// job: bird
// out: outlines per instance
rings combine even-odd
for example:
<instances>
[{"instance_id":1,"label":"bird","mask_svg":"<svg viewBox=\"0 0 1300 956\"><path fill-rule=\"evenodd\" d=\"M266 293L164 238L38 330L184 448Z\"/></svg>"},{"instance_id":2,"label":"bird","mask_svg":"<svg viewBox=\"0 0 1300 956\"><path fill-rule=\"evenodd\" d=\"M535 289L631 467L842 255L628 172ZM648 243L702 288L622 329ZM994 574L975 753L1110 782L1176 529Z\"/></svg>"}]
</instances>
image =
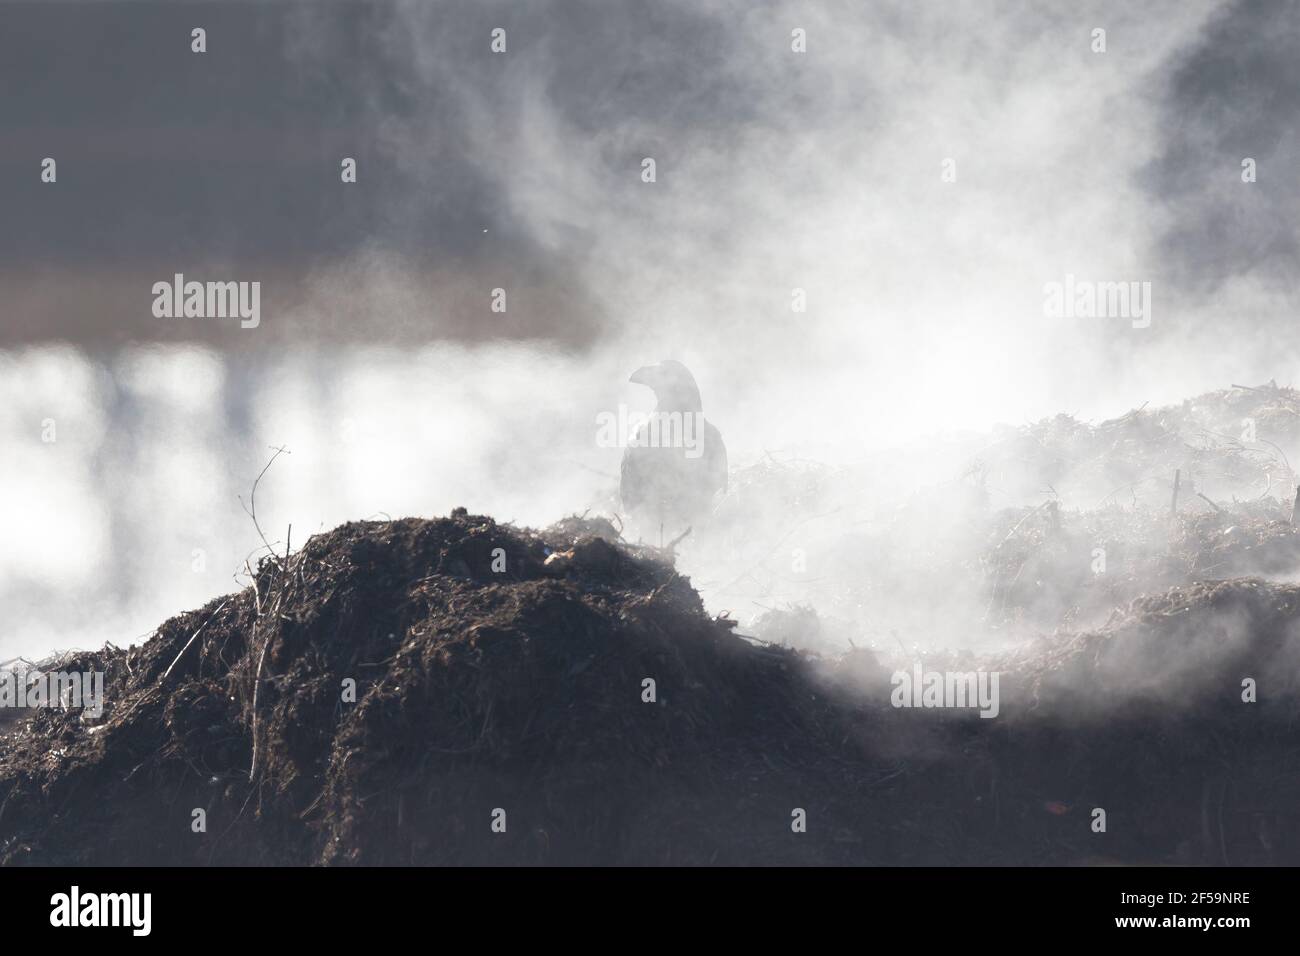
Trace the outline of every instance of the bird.
<instances>
[{"instance_id":1,"label":"bird","mask_svg":"<svg viewBox=\"0 0 1300 956\"><path fill-rule=\"evenodd\" d=\"M620 499L627 514L658 525L661 541L665 527L672 531L691 526L710 512L714 497L727 489L728 466L726 449L720 431L704 418L700 393L693 375L682 363L671 359L637 369L628 380L653 389L657 405L646 421L638 427L624 451L620 472Z\"/></svg>"}]
</instances>

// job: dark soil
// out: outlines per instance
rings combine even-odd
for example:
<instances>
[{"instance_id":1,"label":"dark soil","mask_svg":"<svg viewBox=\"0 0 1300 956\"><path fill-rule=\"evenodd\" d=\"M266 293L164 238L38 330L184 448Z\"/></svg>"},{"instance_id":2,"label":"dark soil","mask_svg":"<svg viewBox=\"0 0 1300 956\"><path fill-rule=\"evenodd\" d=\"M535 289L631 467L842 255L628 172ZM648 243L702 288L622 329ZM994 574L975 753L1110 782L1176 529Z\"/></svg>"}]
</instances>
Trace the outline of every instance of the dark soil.
<instances>
[{"instance_id":1,"label":"dark soil","mask_svg":"<svg viewBox=\"0 0 1300 956\"><path fill-rule=\"evenodd\" d=\"M834 662L756 643L705 612L696 593L660 551L625 545L607 522L572 519L537 533L458 511L444 519L352 523L313 538L296 555L262 560L253 587L166 622L145 645L63 659L61 669L106 671L107 710L96 723L74 711L46 710L0 730L0 859L4 864L1068 864L1089 862L1300 863L1300 750L1297 746L1300 589L1245 580L1204 584L1138 600L1100 632L1050 637L998 661L926 659L926 669L1002 671L1001 715L892 708L889 672L910 665L857 650ZM1245 677L1258 680L1259 703L1240 700ZM1090 829L1094 806L1107 812L1106 833ZM806 811L807 832L791 830L795 809ZM207 814L204 833L191 827L198 807Z\"/></svg>"}]
</instances>

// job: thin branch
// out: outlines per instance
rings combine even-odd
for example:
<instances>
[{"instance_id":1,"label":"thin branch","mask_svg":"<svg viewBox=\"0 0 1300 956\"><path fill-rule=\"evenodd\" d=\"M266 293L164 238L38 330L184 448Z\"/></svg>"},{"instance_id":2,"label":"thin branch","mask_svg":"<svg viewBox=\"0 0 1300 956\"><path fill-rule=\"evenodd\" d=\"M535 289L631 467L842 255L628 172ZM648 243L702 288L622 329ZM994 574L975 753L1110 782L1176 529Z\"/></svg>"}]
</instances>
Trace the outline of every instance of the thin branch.
<instances>
[{"instance_id":1,"label":"thin branch","mask_svg":"<svg viewBox=\"0 0 1300 956\"><path fill-rule=\"evenodd\" d=\"M255 479L252 486L249 505L245 506L240 496L241 506L253 521L255 528L267 551L274 555L274 550L265 536L256 517L255 496L258 485L271 466L280 455L291 453L284 445L277 447L272 447L274 453Z\"/></svg>"},{"instance_id":2,"label":"thin branch","mask_svg":"<svg viewBox=\"0 0 1300 956\"><path fill-rule=\"evenodd\" d=\"M1209 504L1217 512L1221 514L1225 514L1224 509L1219 506L1203 493L1197 491L1197 495Z\"/></svg>"},{"instance_id":3,"label":"thin branch","mask_svg":"<svg viewBox=\"0 0 1300 956\"><path fill-rule=\"evenodd\" d=\"M178 664L188 650L206 626L226 605L229 599L221 603L218 607L196 630L161 677L159 683L164 683Z\"/></svg>"}]
</instances>

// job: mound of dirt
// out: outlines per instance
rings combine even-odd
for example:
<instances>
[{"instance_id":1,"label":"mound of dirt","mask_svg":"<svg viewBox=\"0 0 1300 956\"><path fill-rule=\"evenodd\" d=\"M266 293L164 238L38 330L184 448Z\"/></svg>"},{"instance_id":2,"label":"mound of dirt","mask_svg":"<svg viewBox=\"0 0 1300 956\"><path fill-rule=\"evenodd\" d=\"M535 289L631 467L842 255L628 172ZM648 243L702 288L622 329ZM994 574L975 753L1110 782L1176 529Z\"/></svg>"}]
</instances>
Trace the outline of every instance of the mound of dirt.
<instances>
[{"instance_id":1,"label":"mound of dirt","mask_svg":"<svg viewBox=\"0 0 1300 956\"><path fill-rule=\"evenodd\" d=\"M969 572L988 582L988 620L1000 624L1027 619L1040 626L1087 624L1138 597L1209 579L1224 580L1243 577L1293 576L1300 571L1300 531L1289 522L1291 506L1270 498L1256 502L1213 504L1197 499L1180 513L1112 507L1080 512L1057 510L1053 503L1037 508L1007 509L994 515L977 568L973 561Z\"/></svg>"},{"instance_id":2,"label":"mound of dirt","mask_svg":"<svg viewBox=\"0 0 1300 956\"><path fill-rule=\"evenodd\" d=\"M1002 670L1001 715L891 707L891 670L914 664L862 650L831 661L745 639L729 619L709 617L692 587L660 551L626 545L607 522L574 518L537 533L458 511L444 519L352 523L313 538L296 555L264 559L246 590L166 622L144 646L64 658L62 669L104 671L108 705L96 721L76 711L42 710L6 731L0 762L0 862L8 864L709 864L1070 863L1105 857L1133 862L1297 862L1300 765L1288 731L1300 707L1295 686L1277 675L1294 664L1300 590L1251 581L1212 585L1139 601L1102 632L1052 637L999 660L926 658L926 670ZM1259 680L1259 704L1240 701L1242 677ZM1112 814L1108 834L1089 828L1094 806Z\"/></svg>"},{"instance_id":3,"label":"mound of dirt","mask_svg":"<svg viewBox=\"0 0 1300 956\"><path fill-rule=\"evenodd\" d=\"M756 776L815 733L818 700L797 680L794 655L755 648L733 633L733 622L710 619L688 582L654 551L623 546L607 522L571 519L537 535L459 511L445 519L349 524L314 538L289 559L265 559L247 590L165 623L144 647L85 655L65 668L106 671L107 711L98 726L83 722L78 713L42 709L9 743L0 765L0 854L5 862L196 863L678 862L723 859L754 834L708 839L705 834L726 832L735 801L709 801L710 790ZM206 815L206 833L192 830L195 809ZM802 859L797 843L783 857Z\"/></svg>"},{"instance_id":4,"label":"mound of dirt","mask_svg":"<svg viewBox=\"0 0 1300 956\"><path fill-rule=\"evenodd\" d=\"M1099 507L1115 502L1154 505L1171 500L1175 470L1180 472L1180 488L1185 500L1200 492L1214 499L1280 494L1289 500L1297 479L1288 455L1300 450L1300 393L1270 385L1207 393L1176 406L1134 409L1122 416L1093 425L1062 413L1020 428L1005 428L976 456L975 467L984 482L1023 498L1053 490L1063 500Z\"/></svg>"}]
</instances>

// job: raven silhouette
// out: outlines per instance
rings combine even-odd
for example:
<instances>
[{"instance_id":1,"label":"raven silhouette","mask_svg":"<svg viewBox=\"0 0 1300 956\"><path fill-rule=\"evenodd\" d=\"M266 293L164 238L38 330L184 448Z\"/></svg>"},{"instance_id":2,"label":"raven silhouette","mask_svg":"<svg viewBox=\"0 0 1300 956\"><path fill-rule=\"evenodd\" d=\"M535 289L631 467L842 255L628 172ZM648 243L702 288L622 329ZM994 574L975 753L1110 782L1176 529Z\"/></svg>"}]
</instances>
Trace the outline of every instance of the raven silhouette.
<instances>
[{"instance_id":1,"label":"raven silhouette","mask_svg":"<svg viewBox=\"0 0 1300 956\"><path fill-rule=\"evenodd\" d=\"M720 431L704 418L699 390L692 373L676 360L669 360L640 368L628 380L653 389L657 405L649 420L638 428L623 455L620 477L620 496L624 509L632 516L657 523L661 536L665 528L675 530L691 525L709 513L715 495L727 488L727 455Z\"/></svg>"}]
</instances>

